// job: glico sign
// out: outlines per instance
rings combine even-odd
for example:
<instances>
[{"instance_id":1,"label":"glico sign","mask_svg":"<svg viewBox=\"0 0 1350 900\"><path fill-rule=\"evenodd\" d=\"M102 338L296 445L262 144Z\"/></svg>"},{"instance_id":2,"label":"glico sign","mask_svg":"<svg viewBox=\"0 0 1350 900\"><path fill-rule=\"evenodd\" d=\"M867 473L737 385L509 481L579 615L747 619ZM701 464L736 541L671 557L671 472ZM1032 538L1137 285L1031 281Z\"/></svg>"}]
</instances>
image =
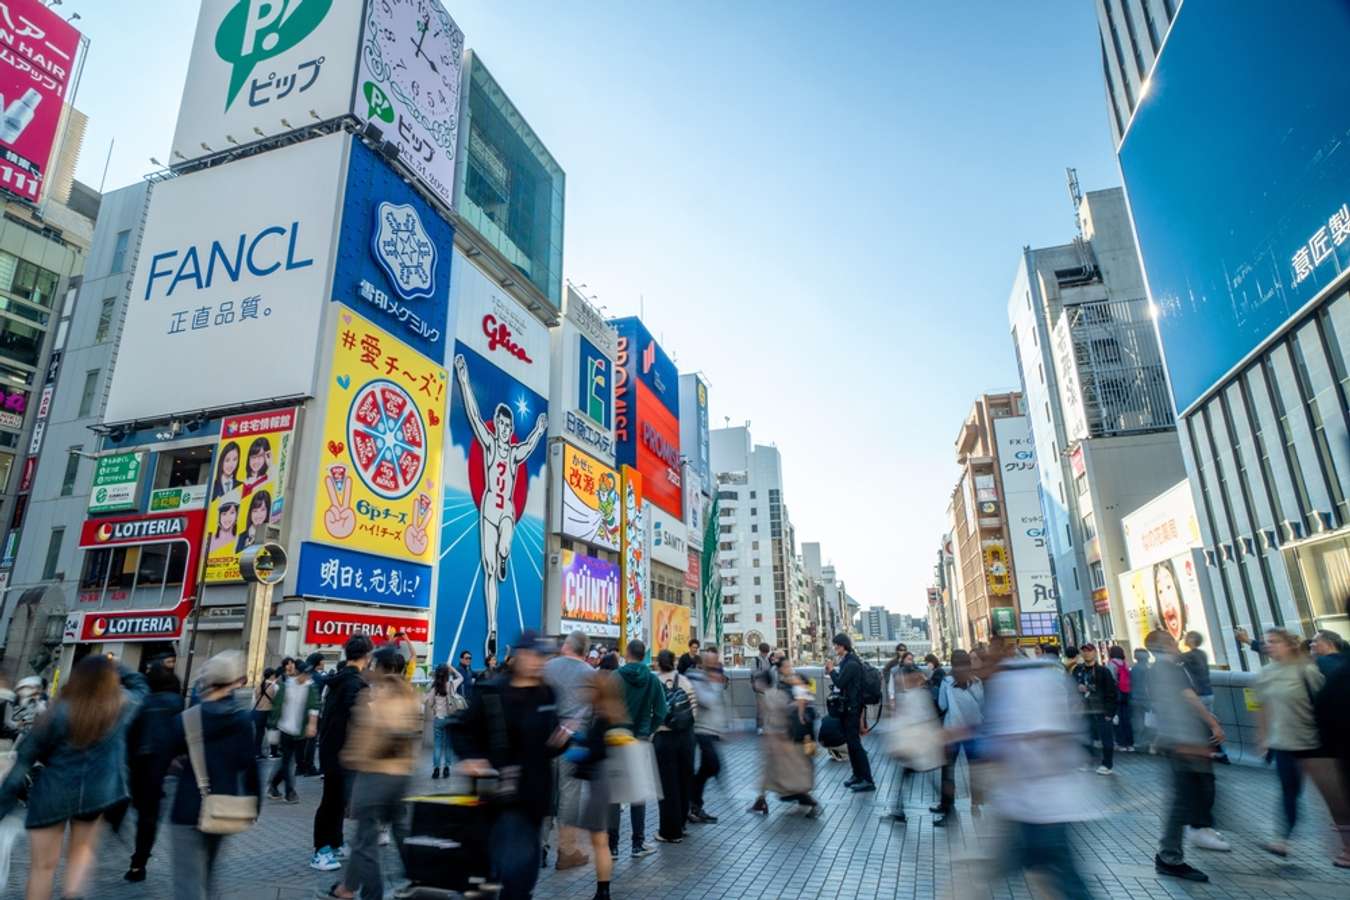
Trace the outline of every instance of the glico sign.
<instances>
[{"instance_id":1,"label":"glico sign","mask_svg":"<svg viewBox=\"0 0 1350 900\"><path fill-rule=\"evenodd\" d=\"M648 500L678 520L683 520L683 500L679 419L679 377L674 364L637 317L629 317L612 321L619 335L615 374L615 454L618 465L631 465L644 475L644 493Z\"/></svg>"}]
</instances>

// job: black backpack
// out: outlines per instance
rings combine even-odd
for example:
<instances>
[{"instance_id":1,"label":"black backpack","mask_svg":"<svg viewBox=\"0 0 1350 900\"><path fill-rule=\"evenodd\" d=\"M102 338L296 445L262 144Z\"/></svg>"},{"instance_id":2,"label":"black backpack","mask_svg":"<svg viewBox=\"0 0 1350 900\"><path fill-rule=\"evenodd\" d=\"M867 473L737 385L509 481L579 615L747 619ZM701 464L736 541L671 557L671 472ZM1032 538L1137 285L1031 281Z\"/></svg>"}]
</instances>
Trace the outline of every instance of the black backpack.
<instances>
[{"instance_id":1,"label":"black backpack","mask_svg":"<svg viewBox=\"0 0 1350 900\"><path fill-rule=\"evenodd\" d=\"M877 705L883 701L882 680L880 671L873 666L859 660L862 670L860 701L864 706Z\"/></svg>"},{"instance_id":2,"label":"black backpack","mask_svg":"<svg viewBox=\"0 0 1350 900\"><path fill-rule=\"evenodd\" d=\"M663 725L673 731L682 732L690 730L694 723L694 716L690 698L685 689L679 686L679 676L672 679L671 686L666 689L666 699L668 711Z\"/></svg>"}]
</instances>

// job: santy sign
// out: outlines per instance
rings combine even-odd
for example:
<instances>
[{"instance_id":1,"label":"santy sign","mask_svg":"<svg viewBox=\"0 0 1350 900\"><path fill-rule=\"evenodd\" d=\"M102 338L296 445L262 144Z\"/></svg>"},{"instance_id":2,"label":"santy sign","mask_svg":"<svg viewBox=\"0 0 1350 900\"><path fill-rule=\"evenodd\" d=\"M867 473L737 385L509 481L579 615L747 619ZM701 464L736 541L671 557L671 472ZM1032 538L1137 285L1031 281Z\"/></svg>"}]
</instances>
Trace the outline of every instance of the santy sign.
<instances>
[{"instance_id":1,"label":"santy sign","mask_svg":"<svg viewBox=\"0 0 1350 900\"><path fill-rule=\"evenodd\" d=\"M328 645L343 645L351 636L364 635L379 643L392 639L395 632L401 629L412 642L427 642L429 638L428 621L424 618L412 618L372 614L336 612L311 608L306 617L305 640L309 644Z\"/></svg>"}]
</instances>

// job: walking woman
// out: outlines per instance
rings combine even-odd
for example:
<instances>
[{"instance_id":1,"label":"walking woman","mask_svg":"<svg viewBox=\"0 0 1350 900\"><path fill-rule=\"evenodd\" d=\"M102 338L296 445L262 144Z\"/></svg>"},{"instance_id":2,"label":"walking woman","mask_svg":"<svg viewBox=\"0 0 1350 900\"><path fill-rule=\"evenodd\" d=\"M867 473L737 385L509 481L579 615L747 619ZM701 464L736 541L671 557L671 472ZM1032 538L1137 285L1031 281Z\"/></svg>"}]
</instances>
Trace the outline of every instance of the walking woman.
<instances>
[{"instance_id":1,"label":"walking woman","mask_svg":"<svg viewBox=\"0 0 1350 900\"><path fill-rule=\"evenodd\" d=\"M1262 706L1258 714L1258 744L1269 748L1273 755L1282 791L1283 821L1277 829L1277 837L1262 846L1280 858L1289 855L1288 839L1296 823L1299 797L1304 775L1311 779L1326 803L1340 838L1340 851L1333 861L1337 867L1350 868L1350 818L1342 776L1330 751L1322 746L1314 715L1314 699L1324 682L1323 676L1304 651L1301 640L1283 629L1272 629L1266 632L1265 650L1271 661L1257 676L1257 691Z\"/></svg>"},{"instance_id":2,"label":"walking woman","mask_svg":"<svg viewBox=\"0 0 1350 900\"><path fill-rule=\"evenodd\" d=\"M812 695L804 680L795 673L790 660L784 657L778 665L778 688L774 689L764 685L765 733L763 741L764 765L760 793L750 811L768 815L766 792L778 793L782 800L797 803L808 818L818 818L824 807L810 794L814 787L814 748ZM757 673L756 678L767 678L767 674Z\"/></svg>"},{"instance_id":3,"label":"walking woman","mask_svg":"<svg viewBox=\"0 0 1350 900\"><path fill-rule=\"evenodd\" d=\"M1112 645L1108 651L1107 666L1116 680L1118 689L1117 722L1115 733L1115 742L1119 751L1129 753L1134 752L1133 710L1131 706L1132 688L1132 672L1126 658L1124 649L1118 645Z\"/></svg>"},{"instance_id":4,"label":"walking woman","mask_svg":"<svg viewBox=\"0 0 1350 900\"><path fill-rule=\"evenodd\" d=\"M896 714L887 733L890 755L896 758L899 769L896 799L891 818L898 823L907 823L904 801L904 791L908 775L933 771L943 765L945 757L945 738L933 699L927 690L922 690L925 684L925 675L913 665L902 666L900 676L903 689L897 699Z\"/></svg>"},{"instance_id":5,"label":"walking woman","mask_svg":"<svg viewBox=\"0 0 1350 900\"><path fill-rule=\"evenodd\" d=\"M678 843L682 841L689 816L695 745L693 731L697 713L697 703L692 683L676 671L676 659L672 651L666 649L657 654L658 677L665 692L668 710L667 718L657 728L653 736L653 741L662 788L662 796L659 802L659 827L657 840L664 843Z\"/></svg>"},{"instance_id":6,"label":"walking woman","mask_svg":"<svg viewBox=\"0 0 1350 900\"><path fill-rule=\"evenodd\" d=\"M930 812L937 814L933 821L934 827L944 827L953 810L956 795L955 770L958 757L964 752L969 773L972 813L977 816L983 799L980 781L977 775L977 760L974 737L983 722L984 690L983 682L973 674L969 654L959 648L951 654L952 674L944 679L939 692L938 708L943 720L948 748L941 774L941 799L938 805L930 808Z\"/></svg>"},{"instance_id":7,"label":"walking woman","mask_svg":"<svg viewBox=\"0 0 1350 900\"><path fill-rule=\"evenodd\" d=\"M607 736L612 729L618 729L629 717L625 706L619 678L610 671L595 671L590 678L592 714L591 723L587 731L572 738L575 743L565 752L565 759L574 764L573 775L581 784L581 794L575 810L569 810L560 824L587 832L591 843L597 886L593 900L610 900L610 885L614 860L609 847L608 821L611 792L605 766L608 753Z\"/></svg>"},{"instance_id":8,"label":"walking woman","mask_svg":"<svg viewBox=\"0 0 1350 900\"><path fill-rule=\"evenodd\" d=\"M30 790L26 818L30 847L30 866L26 900L49 900L68 822L71 834L66 860L62 897L84 896L97 849L103 813L127 797L127 730L148 691L145 678L137 673L121 669L104 655L89 655L76 664L55 703L18 746L15 762L0 788L0 819L13 810L26 777L40 763Z\"/></svg>"},{"instance_id":9,"label":"walking woman","mask_svg":"<svg viewBox=\"0 0 1350 900\"><path fill-rule=\"evenodd\" d=\"M441 779L443 772L448 777L451 761L451 755L449 728L452 715L467 705L459 692L459 688L463 680L462 676L447 664L442 664L435 669L432 683L423 700L424 713L432 720L433 738L433 779Z\"/></svg>"}]
</instances>

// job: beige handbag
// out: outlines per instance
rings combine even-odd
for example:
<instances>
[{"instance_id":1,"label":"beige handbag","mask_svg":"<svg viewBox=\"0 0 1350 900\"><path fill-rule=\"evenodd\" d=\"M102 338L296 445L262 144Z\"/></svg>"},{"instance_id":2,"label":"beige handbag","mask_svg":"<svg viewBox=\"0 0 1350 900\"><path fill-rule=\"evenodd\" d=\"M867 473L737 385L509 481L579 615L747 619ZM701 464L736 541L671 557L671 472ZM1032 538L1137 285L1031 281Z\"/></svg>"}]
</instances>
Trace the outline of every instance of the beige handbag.
<instances>
[{"instance_id":1,"label":"beige handbag","mask_svg":"<svg viewBox=\"0 0 1350 900\"><path fill-rule=\"evenodd\" d=\"M188 709L182 715L189 757L201 796L198 830L204 833L221 835L238 833L246 830L255 824L259 813L257 796L215 795L211 793L205 758L202 728L202 707L198 705Z\"/></svg>"}]
</instances>

